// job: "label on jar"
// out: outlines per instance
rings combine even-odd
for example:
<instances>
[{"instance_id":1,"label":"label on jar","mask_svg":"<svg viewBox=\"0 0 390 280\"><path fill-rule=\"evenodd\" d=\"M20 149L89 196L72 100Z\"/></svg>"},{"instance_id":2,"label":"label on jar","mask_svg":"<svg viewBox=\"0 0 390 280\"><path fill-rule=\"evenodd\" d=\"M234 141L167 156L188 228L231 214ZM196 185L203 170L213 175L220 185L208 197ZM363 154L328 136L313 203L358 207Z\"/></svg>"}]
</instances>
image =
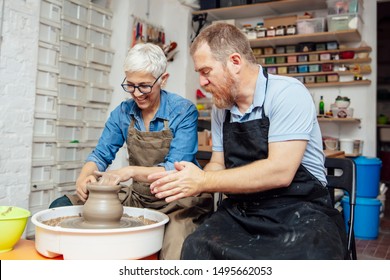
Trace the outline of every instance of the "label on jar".
<instances>
[{"instance_id":1,"label":"label on jar","mask_svg":"<svg viewBox=\"0 0 390 280\"><path fill-rule=\"evenodd\" d=\"M267 32L267 37L271 37L275 36L275 29L268 29Z\"/></svg>"},{"instance_id":2,"label":"label on jar","mask_svg":"<svg viewBox=\"0 0 390 280\"><path fill-rule=\"evenodd\" d=\"M296 27L294 26L289 26L287 29L287 34L290 35L295 35L296 33Z\"/></svg>"}]
</instances>

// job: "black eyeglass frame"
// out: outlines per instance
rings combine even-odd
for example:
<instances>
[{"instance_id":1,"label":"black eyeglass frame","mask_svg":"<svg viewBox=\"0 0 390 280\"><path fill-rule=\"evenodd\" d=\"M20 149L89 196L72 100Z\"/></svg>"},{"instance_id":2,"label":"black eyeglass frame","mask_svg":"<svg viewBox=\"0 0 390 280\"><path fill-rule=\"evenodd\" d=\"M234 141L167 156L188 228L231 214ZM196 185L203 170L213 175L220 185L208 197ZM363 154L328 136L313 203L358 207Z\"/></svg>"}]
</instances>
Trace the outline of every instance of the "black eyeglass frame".
<instances>
[{"instance_id":1,"label":"black eyeglass frame","mask_svg":"<svg viewBox=\"0 0 390 280\"><path fill-rule=\"evenodd\" d=\"M148 94L152 92L152 89L153 87L161 77L164 73L162 73L162 74L158 76L158 78L154 81L152 85L138 85L138 86L130 84L125 84L126 76L124 79L122 83L121 84L122 89L126 92L133 94L137 88L141 94ZM148 92L143 92L146 90L141 90L141 87L145 88L149 88ZM133 89L133 91L131 91L127 90L128 87L132 87Z\"/></svg>"}]
</instances>

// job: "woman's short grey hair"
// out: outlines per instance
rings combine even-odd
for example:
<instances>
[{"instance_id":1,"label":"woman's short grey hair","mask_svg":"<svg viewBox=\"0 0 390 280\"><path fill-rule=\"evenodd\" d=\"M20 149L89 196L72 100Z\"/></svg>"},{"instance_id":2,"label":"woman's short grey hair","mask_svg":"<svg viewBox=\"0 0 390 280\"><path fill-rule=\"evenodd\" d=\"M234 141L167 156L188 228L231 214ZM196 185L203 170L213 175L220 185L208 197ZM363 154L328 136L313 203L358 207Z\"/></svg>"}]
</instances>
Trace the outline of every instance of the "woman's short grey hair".
<instances>
[{"instance_id":1,"label":"woman's short grey hair","mask_svg":"<svg viewBox=\"0 0 390 280\"><path fill-rule=\"evenodd\" d=\"M124 72L145 72L150 73L156 78L165 72L167 67L167 60L165 55L161 47L151 43L139 43L132 47L129 51L125 60L124 67Z\"/></svg>"}]
</instances>

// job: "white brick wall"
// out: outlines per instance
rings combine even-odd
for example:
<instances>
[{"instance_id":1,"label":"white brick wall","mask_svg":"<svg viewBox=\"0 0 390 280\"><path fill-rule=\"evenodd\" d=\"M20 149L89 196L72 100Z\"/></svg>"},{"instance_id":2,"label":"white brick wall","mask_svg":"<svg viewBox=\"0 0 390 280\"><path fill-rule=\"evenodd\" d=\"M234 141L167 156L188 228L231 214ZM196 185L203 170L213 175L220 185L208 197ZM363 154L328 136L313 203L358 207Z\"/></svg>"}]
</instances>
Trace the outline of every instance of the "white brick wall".
<instances>
[{"instance_id":1,"label":"white brick wall","mask_svg":"<svg viewBox=\"0 0 390 280\"><path fill-rule=\"evenodd\" d=\"M0 52L0 165L0 205L11 205L28 208L28 204L30 189L33 119L35 96L35 86L37 67L39 15L40 0L14 0L4 2L4 14L2 32L2 42Z\"/></svg>"}]
</instances>

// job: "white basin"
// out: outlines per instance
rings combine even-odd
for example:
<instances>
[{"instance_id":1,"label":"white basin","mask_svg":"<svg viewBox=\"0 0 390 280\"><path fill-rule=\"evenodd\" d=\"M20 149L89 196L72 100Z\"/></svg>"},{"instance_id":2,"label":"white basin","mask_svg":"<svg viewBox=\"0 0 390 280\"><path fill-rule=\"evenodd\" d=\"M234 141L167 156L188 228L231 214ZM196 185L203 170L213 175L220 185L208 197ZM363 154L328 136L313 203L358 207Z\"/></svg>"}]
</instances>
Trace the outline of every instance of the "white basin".
<instances>
[{"instance_id":1,"label":"white basin","mask_svg":"<svg viewBox=\"0 0 390 280\"><path fill-rule=\"evenodd\" d=\"M124 207L124 214L134 217L143 216L147 219L157 221L157 223L141 226L123 228L107 229L81 229L65 228L57 226L49 226L41 222L56 218L70 216L81 215L83 206L68 206L49 209L41 211L33 215L31 220L35 227L35 245L38 252L46 257L53 258L62 254L64 259L74 260L83 259L138 259L146 257L157 252L161 249L163 240L165 225L169 220L168 216L160 212L153 210L144 208Z\"/></svg>"}]
</instances>

